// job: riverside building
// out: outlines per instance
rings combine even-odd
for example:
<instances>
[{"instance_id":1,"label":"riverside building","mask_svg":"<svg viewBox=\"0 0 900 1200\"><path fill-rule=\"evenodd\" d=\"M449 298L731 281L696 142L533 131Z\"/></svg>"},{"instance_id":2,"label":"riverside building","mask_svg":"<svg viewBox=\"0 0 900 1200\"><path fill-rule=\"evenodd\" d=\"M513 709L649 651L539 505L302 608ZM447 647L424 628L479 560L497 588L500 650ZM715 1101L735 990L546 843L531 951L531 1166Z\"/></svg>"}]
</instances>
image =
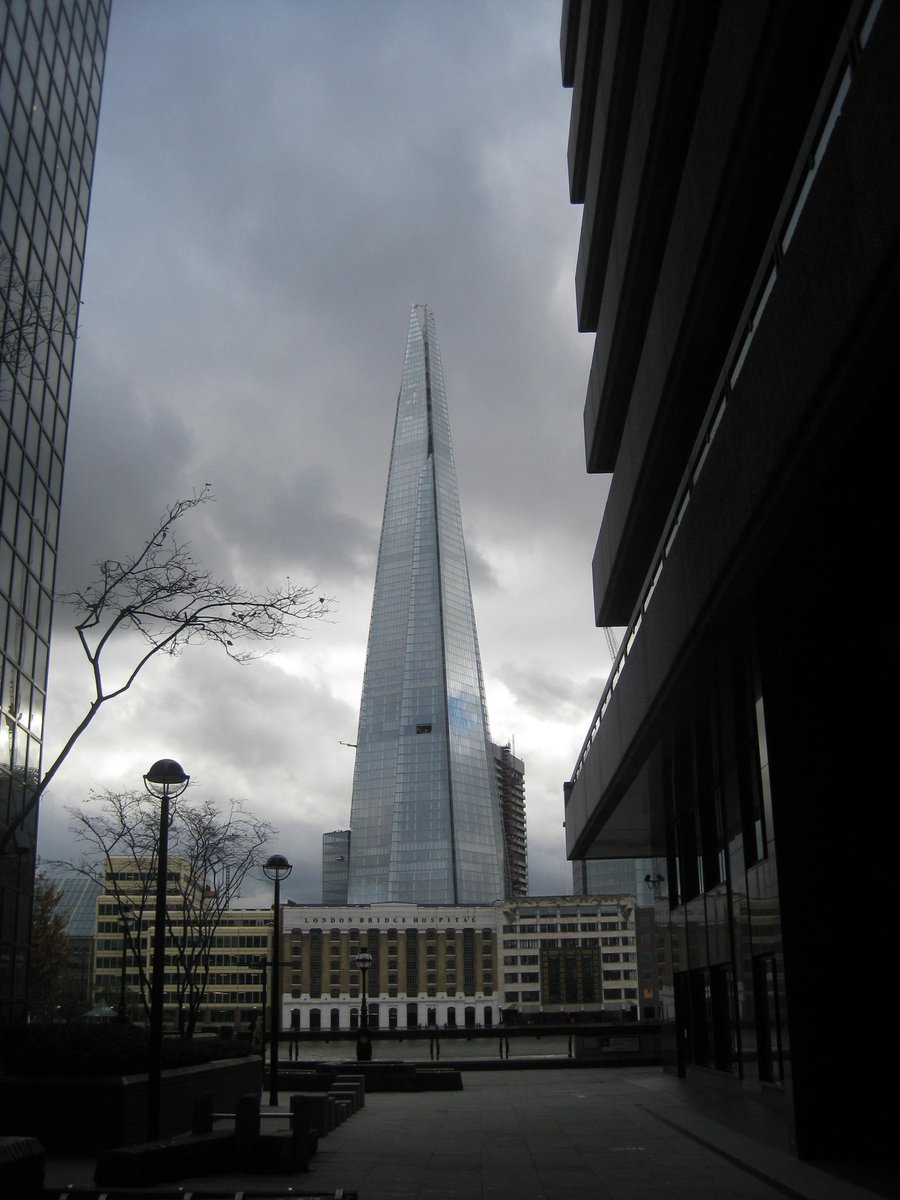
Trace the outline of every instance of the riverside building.
<instances>
[{"instance_id":1,"label":"riverside building","mask_svg":"<svg viewBox=\"0 0 900 1200\"><path fill-rule=\"evenodd\" d=\"M289 905L283 911L283 1029L296 1009L302 1030L348 1030L359 1026L362 978L355 959L365 949L373 958L366 982L368 1017L371 1028L391 1029L489 1027L504 1020L515 1022L639 1016L634 897L525 897L475 906L449 905L385 904L339 906Z\"/></svg>"}]
</instances>

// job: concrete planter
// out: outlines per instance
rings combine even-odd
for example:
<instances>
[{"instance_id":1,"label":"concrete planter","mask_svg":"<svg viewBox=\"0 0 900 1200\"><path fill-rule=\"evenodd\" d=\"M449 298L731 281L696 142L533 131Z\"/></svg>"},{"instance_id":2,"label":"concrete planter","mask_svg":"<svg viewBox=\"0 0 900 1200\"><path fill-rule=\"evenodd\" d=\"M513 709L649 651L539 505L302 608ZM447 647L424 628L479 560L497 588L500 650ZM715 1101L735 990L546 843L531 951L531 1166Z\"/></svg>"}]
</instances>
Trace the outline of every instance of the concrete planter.
<instances>
[{"instance_id":1,"label":"concrete planter","mask_svg":"<svg viewBox=\"0 0 900 1200\"><path fill-rule=\"evenodd\" d=\"M93 1151L142 1141L146 1138L148 1075L141 1074L118 1077L83 1078L0 1075L0 1128L6 1133L36 1137L49 1150ZM238 1098L249 1092L260 1092L262 1085L262 1063L258 1055L163 1071L160 1136L167 1137L190 1130L194 1097L202 1092L212 1092L214 1110L234 1110Z\"/></svg>"}]
</instances>

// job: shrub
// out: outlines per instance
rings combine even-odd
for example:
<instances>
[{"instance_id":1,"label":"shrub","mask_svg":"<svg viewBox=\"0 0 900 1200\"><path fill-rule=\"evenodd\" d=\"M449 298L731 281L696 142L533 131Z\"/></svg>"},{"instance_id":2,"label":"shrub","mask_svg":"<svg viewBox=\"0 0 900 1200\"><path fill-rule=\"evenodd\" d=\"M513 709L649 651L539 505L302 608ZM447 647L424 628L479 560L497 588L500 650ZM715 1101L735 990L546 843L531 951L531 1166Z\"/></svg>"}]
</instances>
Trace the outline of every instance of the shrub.
<instances>
[{"instance_id":1,"label":"shrub","mask_svg":"<svg viewBox=\"0 0 900 1200\"><path fill-rule=\"evenodd\" d=\"M0 1070L6 1073L36 1076L66 1076L87 1077L114 1076L143 1073L149 1069L149 1038L145 1029L129 1025L109 1024L55 1024L0 1028ZM162 1069L196 1065L219 1059L238 1057L250 1052L246 1041L209 1038L190 1040L164 1038L162 1050Z\"/></svg>"}]
</instances>

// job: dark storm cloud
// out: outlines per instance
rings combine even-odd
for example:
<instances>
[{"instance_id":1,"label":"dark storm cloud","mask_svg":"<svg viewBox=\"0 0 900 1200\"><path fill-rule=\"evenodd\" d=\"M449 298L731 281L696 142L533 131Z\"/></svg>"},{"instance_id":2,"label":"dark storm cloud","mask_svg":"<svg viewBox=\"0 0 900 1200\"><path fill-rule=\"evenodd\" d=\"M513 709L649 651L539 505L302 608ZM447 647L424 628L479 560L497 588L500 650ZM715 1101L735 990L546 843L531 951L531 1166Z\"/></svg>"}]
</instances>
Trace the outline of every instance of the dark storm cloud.
<instances>
[{"instance_id":1,"label":"dark storm cloud","mask_svg":"<svg viewBox=\"0 0 900 1200\"><path fill-rule=\"evenodd\" d=\"M192 438L179 412L140 402L125 372L106 369L101 361L84 362L92 356L92 344L85 338L79 349L79 372L90 374L92 389L78 395L77 411L71 417L77 428L77 437L70 433L62 513L57 588L66 592L93 578L93 565L102 558L125 555L137 549L138 542L153 531L156 521L185 480L192 451Z\"/></svg>"},{"instance_id":2,"label":"dark storm cloud","mask_svg":"<svg viewBox=\"0 0 900 1200\"><path fill-rule=\"evenodd\" d=\"M556 721L577 722L597 704L605 677L599 675L574 677L547 668L529 669L527 663L521 660L502 664L499 672L518 705L538 716L552 717Z\"/></svg>"},{"instance_id":3,"label":"dark storm cloud","mask_svg":"<svg viewBox=\"0 0 900 1200\"><path fill-rule=\"evenodd\" d=\"M240 478L230 481L228 512L222 516L220 531L238 554L237 576L252 579L289 575L309 580L329 591L372 584L379 531L377 518L367 523L358 516L339 511L335 471L319 464L292 471L287 479L273 478L262 463L257 468L239 472Z\"/></svg>"}]
</instances>

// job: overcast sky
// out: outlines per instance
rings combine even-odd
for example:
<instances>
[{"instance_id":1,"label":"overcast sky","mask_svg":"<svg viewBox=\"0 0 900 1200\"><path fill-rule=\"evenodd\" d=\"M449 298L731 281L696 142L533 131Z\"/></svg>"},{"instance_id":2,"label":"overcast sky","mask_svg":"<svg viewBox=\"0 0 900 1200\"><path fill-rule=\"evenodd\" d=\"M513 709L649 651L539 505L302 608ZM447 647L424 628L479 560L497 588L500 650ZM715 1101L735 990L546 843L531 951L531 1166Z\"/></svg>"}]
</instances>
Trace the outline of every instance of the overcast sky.
<instances>
[{"instance_id":1,"label":"overcast sky","mask_svg":"<svg viewBox=\"0 0 900 1200\"><path fill-rule=\"evenodd\" d=\"M590 566L607 480L585 474L581 418L593 338L576 332L574 275L581 210L567 201L566 151L570 94L559 83L559 4L540 0L114 0L92 198L61 528L60 591L90 580L94 561L135 551L170 502L209 482L218 498L183 528L198 556L223 575L257 590L290 576L338 599L334 620L244 668L206 647L153 665L129 694L103 711L43 801L38 851L44 859L68 856L65 808L96 788L135 788L154 759L174 756L192 776L199 797L244 798L280 831L272 846L295 864L284 892L294 900L319 901L321 832L348 824L355 740L382 508L410 304L431 304L441 347L492 733L525 760L531 892L569 892L572 868L565 862L562 795L610 665L602 633L593 626ZM66 611L59 608L53 637L45 762L83 712L91 693Z\"/></svg>"}]
</instances>

